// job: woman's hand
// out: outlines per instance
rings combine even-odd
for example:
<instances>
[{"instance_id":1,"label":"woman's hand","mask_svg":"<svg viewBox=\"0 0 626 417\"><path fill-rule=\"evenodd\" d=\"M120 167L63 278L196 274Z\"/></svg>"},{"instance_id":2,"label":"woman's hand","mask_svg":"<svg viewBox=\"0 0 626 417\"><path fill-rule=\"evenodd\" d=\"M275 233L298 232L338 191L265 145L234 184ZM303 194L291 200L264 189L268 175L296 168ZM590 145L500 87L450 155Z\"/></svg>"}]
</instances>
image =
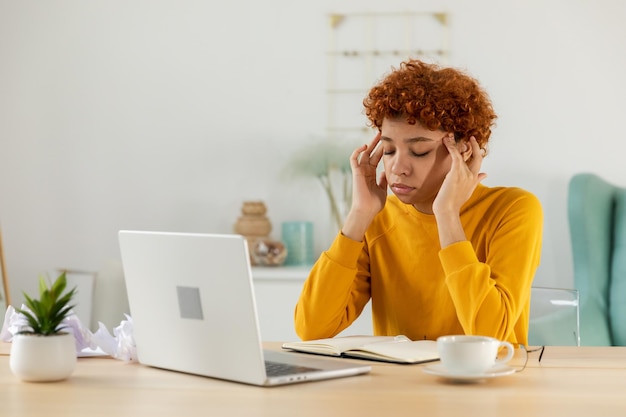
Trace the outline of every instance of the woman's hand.
<instances>
[{"instance_id":1,"label":"woman's hand","mask_svg":"<svg viewBox=\"0 0 626 417\"><path fill-rule=\"evenodd\" d=\"M443 142L450 154L452 161L450 170L447 174L433 203L433 212L442 214L453 212L458 214L462 205L467 201L477 186L487 175L484 173L479 172L483 161L483 153L475 138L472 136L469 142L471 149L471 153L467 152L469 162L465 162L463 155L459 149L462 144L455 142L453 137L449 135L444 138Z\"/></svg>"},{"instance_id":2,"label":"woman's hand","mask_svg":"<svg viewBox=\"0 0 626 417\"><path fill-rule=\"evenodd\" d=\"M461 143L456 143L453 137L449 135L444 138L443 142L450 154L452 161L450 170L447 174L433 203L433 212L437 220L441 246L442 248L459 241L467 240L460 221L460 210L463 204L470 198L476 187L487 175L480 172L483 159L483 152L473 135L470 139L469 144L471 152L466 151L462 153L460 149ZM469 161L464 161L464 153Z\"/></svg>"},{"instance_id":3,"label":"woman's hand","mask_svg":"<svg viewBox=\"0 0 626 417\"><path fill-rule=\"evenodd\" d=\"M376 177L377 173L377 167L383 155L382 146L378 146L381 136L380 131L369 145L364 145L354 150L350 157L350 162L353 182L352 205L342 229L344 235L354 240L361 241L369 225L378 212L382 210L386 201L387 193L387 181L383 171L378 182Z\"/></svg>"}]
</instances>

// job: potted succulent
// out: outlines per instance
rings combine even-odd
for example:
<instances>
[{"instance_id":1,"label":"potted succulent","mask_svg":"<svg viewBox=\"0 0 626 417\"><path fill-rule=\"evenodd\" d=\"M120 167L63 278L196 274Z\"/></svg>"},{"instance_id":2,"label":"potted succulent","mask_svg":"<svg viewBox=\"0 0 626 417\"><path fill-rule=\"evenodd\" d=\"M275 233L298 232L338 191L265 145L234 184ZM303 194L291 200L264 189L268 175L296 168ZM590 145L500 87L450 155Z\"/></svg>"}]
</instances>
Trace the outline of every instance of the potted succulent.
<instances>
[{"instance_id":1,"label":"potted succulent","mask_svg":"<svg viewBox=\"0 0 626 417\"><path fill-rule=\"evenodd\" d=\"M71 315L74 306L70 304L76 292L76 287L64 293L67 285L66 276L64 272L49 286L42 276L39 281L39 299L34 299L24 294L26 308L15 310L25 317L25 326L14 335L11 348L10 363L11 371L22 380L29 381L54 381L66 379L74 370L76 362L76 355L75 338L72 332L64 332L64 320Z\"/></svg>"}]
</instances>

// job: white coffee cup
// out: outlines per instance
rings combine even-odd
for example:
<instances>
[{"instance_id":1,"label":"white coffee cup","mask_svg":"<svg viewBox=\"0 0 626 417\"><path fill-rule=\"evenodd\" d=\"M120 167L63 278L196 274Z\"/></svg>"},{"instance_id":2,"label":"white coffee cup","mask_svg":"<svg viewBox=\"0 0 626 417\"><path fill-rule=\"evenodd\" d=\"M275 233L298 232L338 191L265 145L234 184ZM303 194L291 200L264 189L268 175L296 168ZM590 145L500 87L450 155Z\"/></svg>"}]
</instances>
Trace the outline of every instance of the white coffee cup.
<instances>
[{"instance_id":1,"label":"white coffee cup","mask_svg":"<svg viewBox=\"0 0 626 417\"><path fill-rule=\"evenodd\" d=\"M514 348L511 343L494 338L485 336L463 335L451 335L437 338L437 347L441 362L448 372L459 374L481 374L498 364L504 364L510 361L514 354ZM499 348L506 348L507 352L504 356L498 358Z\"/></svg>"}]
</instances>

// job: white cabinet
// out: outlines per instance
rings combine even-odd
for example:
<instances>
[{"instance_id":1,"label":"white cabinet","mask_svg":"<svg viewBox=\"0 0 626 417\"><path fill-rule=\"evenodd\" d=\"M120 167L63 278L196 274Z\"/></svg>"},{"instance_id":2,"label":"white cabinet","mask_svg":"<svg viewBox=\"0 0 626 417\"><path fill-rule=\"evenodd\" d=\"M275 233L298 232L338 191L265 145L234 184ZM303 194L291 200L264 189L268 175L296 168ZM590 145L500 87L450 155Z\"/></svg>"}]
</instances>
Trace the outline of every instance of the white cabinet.
<instances>
[{"instance_id":1,"label":"white cabinet","mask_svg":"<svg viewBox=\"0 0 626 417\"><path fill-rule=\"evenodd\" d=\"M299 339L294 330L294 310L304 282L308 275L309 269L305 267L252 267L255 293L262 339L266 341L290 341ZM358 319L348 328L341 333L341 336L357 334L372 334L371 315L370 303L368 304Z\"/></svg>"}]
</instances>

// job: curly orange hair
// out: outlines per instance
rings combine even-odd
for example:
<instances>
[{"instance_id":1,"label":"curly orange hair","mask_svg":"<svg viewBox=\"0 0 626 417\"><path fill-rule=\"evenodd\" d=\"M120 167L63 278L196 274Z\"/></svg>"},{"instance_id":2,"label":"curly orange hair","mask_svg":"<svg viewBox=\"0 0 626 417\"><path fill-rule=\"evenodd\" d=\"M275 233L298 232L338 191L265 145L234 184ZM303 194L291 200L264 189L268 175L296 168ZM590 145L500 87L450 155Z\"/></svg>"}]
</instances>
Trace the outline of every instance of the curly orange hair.
<instances>
[{"instance_id":1,"label":"curly orange hair","mask_svg":"<svg viewBox=\"0 0 626 417\"><path fill-rule=\"evenodd\" d=\"M454 68L444 68L417 60L408 60L401 63L399 68L394 68L385 78L372 88L363 102L371 126L381 129L384 118L406 117L410 124L418 123L431 130L440 129L447 132L453 132L457 142L474 136L481 148L485 148L491 134L491 127L497 117L488 96L475 79Z\"/></svg>"}]
</instances>

